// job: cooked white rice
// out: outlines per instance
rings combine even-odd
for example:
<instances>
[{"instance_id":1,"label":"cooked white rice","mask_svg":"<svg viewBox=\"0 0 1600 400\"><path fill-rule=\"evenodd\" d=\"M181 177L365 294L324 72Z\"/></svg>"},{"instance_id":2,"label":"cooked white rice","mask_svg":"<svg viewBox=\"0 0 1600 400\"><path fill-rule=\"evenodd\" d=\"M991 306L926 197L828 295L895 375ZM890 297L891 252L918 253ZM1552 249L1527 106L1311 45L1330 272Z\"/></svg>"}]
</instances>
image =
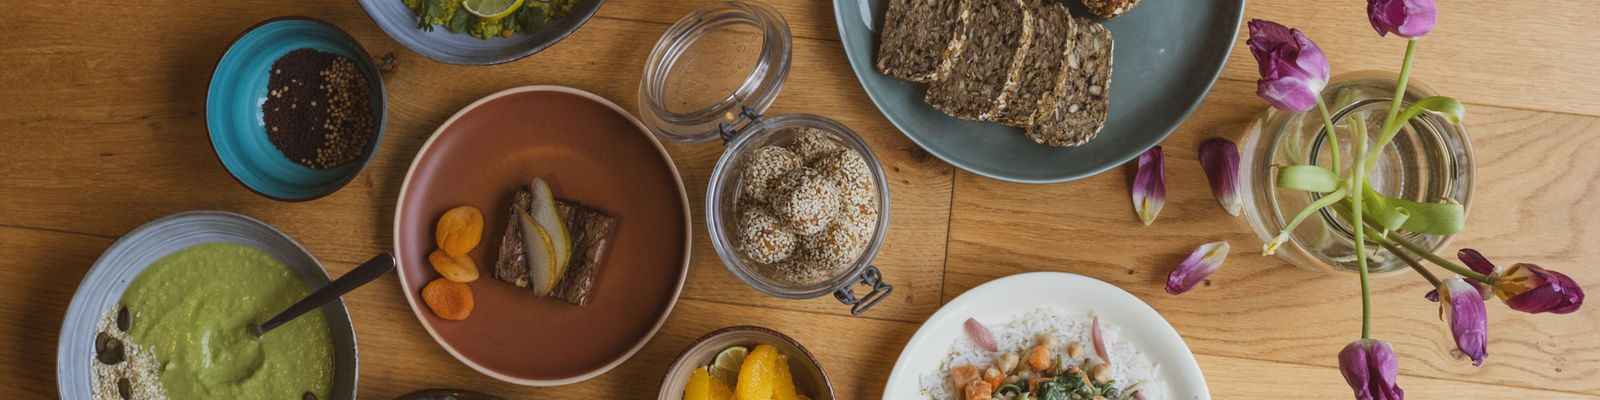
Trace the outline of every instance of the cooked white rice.
<instances>
[{"instance_id":1,"label":"cooked white rice","mask_svg":"<svg viewBox=\"0 0 1600 400\"><path fill-rule=\"evenodd\" d=\"M1053 333L1056 337L1056 347L1050 352L1061 355L1069 364L1082 364L1085 360L1098 358L1094 353L1091 334L1092 314L1072 315L1056 307L1044 307L1027 312L999 326L996 321L980 321L991 330L1001 351L1021 353L1033 346L1041 333ZM1102 319L1101 326L1106 350L1111 360L1111 379L1115 380L1117 389L1126 389L1135 384L1139 384L1144 398L1148 400L1165 400L1168 392L1165 382L1160 380L1159 366L1152 363L1147 356L1123 340L1117 327ZM963 327L958 325L949 328L963 331L950 348L947 356L936 369L920 376L921 392L924 398L939 400L961 399L961 393L948 378L947 371L956 366L975 365L981 370L994 363L993 354L981 349L967 336ZM1073 342L1082 343L1083 350L1076 359L1067 357L1063 348Z\"/></svg>"}]
</instances>

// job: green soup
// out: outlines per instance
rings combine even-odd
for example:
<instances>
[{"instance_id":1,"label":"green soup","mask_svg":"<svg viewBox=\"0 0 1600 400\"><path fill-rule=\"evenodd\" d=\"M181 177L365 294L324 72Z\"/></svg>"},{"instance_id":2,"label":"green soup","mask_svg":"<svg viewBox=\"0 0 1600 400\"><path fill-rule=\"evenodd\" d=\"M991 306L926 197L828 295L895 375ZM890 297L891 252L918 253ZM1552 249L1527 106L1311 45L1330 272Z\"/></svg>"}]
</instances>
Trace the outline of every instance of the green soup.
<instances>
[{"instance_id":1,"label":"green soup","mask_svg":"<svg viewBox=\"0 0 1600 400\"><path fill-rule=\"evenodd\" d=\"M171 399L225 398L238 399L299 399L308 391L321 399L328 399L333 372L333 353L328 327L321 312L308 313L256 339L252 328L310 293L301 281L284 265L256 247L230 243L210 243L189 247L161 258L136 277L120 300L131 312L129 332L137 344L151 348L159 366L160 381Z\"/></svg>"}]
</instances>

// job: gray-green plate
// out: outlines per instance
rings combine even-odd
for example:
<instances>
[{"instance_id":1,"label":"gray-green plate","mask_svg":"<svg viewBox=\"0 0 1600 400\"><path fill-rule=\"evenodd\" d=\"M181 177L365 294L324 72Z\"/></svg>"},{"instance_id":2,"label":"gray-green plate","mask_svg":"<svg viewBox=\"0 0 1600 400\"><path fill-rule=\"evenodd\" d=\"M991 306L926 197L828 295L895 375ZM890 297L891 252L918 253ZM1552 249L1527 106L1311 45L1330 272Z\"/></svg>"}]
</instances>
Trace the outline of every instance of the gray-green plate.
<instances>
[{"instance_id":1,"label":"gray-green plate","mask_svg":"<svg viewBox=\"0 0 1600 400\"><path fill-rule=\"evenodd\" d=\"M1241 22L1245 0L1144 0L1134 10L1104 25L1113 32L1114 46L1111 100L1107 124L1096 139L1076 148L1054 148L1034 143L1023 135L1021 129L993 123L970 122L948 116L922 102L925 86L879 74L874 65L883 13L889 0L834 0L834 10L841 39L852 67L870 98L893 124L928 152L959 168L991 178L1024 183L1049 183L1069 181L1091 176L1122 164L1160 142L1196 108L1223 69ZM1044 0L1069 2L1074 16L1087 16L1076 0Z\"/></svg>"}]
</instances>

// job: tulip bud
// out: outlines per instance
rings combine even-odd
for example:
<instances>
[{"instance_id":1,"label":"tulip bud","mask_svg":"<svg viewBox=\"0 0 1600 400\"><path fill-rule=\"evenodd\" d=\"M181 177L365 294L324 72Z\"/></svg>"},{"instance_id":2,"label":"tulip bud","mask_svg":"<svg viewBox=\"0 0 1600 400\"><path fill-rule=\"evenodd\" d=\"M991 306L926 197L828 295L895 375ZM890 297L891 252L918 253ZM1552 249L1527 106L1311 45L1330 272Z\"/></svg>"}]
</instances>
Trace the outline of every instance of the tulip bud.
<instances>
[{"instance_id":1,"label":"tulip bud","mask_svg":"<svg viewBox=\"0 0 1600 400\"><path fill-rule=\"evenodd\" d=\"M1480 365L1486 355L1487 333L1487 318L1484 300L1481 293L1465 279L1460 277L1453 277L1443 281L1439 286L1439 294L1441 318L1449 324L1452 335L1460 351L1473 360L1474 367Z\"/></svg>"},{"instance_id":2,"label":"tulip bud","mask_svg":"<svg viewBox=\"0 0 1600 400\"><path fill-rule=\"evenodd\" d=\"M1257 19L1250 21L1248 25L1250 35L1246 42L1258 64L1259 76L1257 94L1275 107L1288 112L1307 112L1316 105L1321 92L1330 78L1331 70L1327 59L1319 47L1299 31L1274 22Z\"/></svg>"},{"instance_id":3,"label":"tulip bud","mask_svg":"<svg viewBox=\"0 0 1600 400\"><path fill-rule=\"evenodd\" d=\"M1368 0L1367 13L1372 27L1382 36L1392 33L1408 39L1416 39L1428 34L1435 26L1437 18L1437 9L1434 0Z\"/></svg>"},{"instance_id":4,"label":"tulip bud","mask_svg":"<svg viewBox=\"0 0 1600 400\"><path fill-rule=\"evenodd\" d=\"M1548 270L1533 264L1517 263L1496 279L1493 290L1495 294L1511 308L1520 311L1531 313L1550 312L1560 314L1570 313L1580 308L1584 297L1582 289L1573 279L1559 272Z\"/></svg>"},{"instance_id":5,"label":"tulip bud","mask_svg":"<svg viewBox=\"0 0 1600 400\"><path fill-rule=\"evenodd\" d=\"M1397 385L1398 363L1392 348L1387 342L1373 339L1359 339L1346 346L1338 355L1340 370L1349 385L1353 389L1355 398L1359 400L1403 400L1405 392Z\"/></svg>"}]
</instances>

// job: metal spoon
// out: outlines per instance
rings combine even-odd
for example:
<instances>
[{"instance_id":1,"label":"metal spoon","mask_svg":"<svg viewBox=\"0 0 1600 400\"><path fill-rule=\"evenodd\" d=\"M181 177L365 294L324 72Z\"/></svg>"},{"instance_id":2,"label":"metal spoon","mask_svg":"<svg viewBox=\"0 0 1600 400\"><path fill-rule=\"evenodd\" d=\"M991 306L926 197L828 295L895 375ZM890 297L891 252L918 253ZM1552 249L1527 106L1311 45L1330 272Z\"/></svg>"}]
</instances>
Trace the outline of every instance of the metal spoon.
<instances>
[{"instance_id":1,"label":"metal spoon","mask_svg":"<svg viewBox=\"0 0 1600 400\"><path fill-rule=\"evenodd\" d=\"M394 269L397 263L393 255L388 252L382 252L286 309L267 321L256 327L255 332L257 337L309 311L317 309L321 306L338 298L354 289L370 282Z\"/></svg>"}]
</instances>

